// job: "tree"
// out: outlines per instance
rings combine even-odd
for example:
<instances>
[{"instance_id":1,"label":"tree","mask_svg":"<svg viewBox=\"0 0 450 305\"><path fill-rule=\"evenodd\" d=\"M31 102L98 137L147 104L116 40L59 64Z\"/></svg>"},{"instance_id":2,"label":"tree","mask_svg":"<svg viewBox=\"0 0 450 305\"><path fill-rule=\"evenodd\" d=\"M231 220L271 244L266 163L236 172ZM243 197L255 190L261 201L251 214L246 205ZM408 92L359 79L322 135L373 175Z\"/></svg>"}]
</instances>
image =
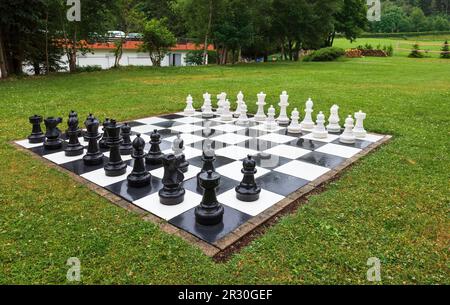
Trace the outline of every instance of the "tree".
<instances>
[{"instance_id":1,"label":"tree","mask_svg":"<svg viewBox=\"0 0 450 305\"><path fill-rule=\"evenodd\" d=\"M413 58L423 58L424 56L420 51L419 45L417 43L413 45L411 53L408 56L408 57Z\"/></svg>"},{"instance_id":2,"label":"tree","mask_svg":"<svg viewBox=\"0 0 450 305\"><path fill-rule=\"evenodd\" d=\"M413 31L422 31L426 28L427 20L423 11L418 7L417 7L413 9L410 16L410 19Z\"/></svg>"},{"instance_id":3,"label":"tree","mask_svg":"<svg viewBox=\"0 0 450 305\"><path fill-rule=\"evenodd\" d=\"M446 59L450 59L450 53L448 41L445 41L443 46L441 50L442 51L440 55L440 57Z\"/></svg>"},{"instance_id":4,"label":"tree","mask_svg":"<svg viewBox=\"0 0 450 305\"><path fill-rule=\"evenodd\" d=\"M334 27L333 31L329 34L325 45L332 47L336 32L342 33L346 38L352 42L356 39L358 35L362 33L366 28L368 23L367 16L367 9L366 0L344 0L341 7L334 16L335 20Z\"/></svg>"},{"instance_id":5,"label":"tree","mask_svg":"<svg viewBox=\"0 0 450 305\"><path fill-rule=\"evenodd\" d=\"M149 52L149 55L153 65L156 66L160 66L163 59L168 52L170 48L176 44L176 39L172 32L164 25L162 21L156 19L152 19L146 23L144 28L142 50Z\"/></svg>"}]
</instances>

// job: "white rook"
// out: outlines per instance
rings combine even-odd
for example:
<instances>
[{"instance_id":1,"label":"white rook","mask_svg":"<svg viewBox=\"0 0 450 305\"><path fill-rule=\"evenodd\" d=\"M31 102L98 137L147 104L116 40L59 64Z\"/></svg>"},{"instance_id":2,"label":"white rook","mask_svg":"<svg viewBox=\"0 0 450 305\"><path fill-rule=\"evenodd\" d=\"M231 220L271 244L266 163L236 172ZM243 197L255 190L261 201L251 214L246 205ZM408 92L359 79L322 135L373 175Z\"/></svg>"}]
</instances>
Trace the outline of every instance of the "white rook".
<instances>
[{"instance_id":1,"label":"white rook","mask_svg":"<svg viewBox=\"0 0 450 305\"><path fill-rule=\"evenodd\" d=\"M366 117L366 113L364 113L360 110L359 112L355 113L356 122L355 126L353 130L353 134L354 134L356 138L365 138L367 134L366 130L364 129L363 122L364 121Z\"/></svg>"}]
</instances>

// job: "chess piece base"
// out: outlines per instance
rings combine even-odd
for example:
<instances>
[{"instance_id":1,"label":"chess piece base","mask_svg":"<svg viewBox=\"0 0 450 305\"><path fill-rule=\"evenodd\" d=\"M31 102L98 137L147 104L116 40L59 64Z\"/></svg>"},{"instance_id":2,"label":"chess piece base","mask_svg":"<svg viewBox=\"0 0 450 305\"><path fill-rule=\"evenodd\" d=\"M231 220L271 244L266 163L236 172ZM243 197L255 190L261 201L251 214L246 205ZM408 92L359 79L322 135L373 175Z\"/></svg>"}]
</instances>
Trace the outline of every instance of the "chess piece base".
<instances>
[{"instance_id":1,"label":"chess piece base","mask_svg":"<svg viewBox=\"0 0 450 305\"><path fill-rule=\"evenodd\" d=\"M100 152L96 154L87 154L83 157L83 161L85 165L90 166L99 165L103 163L103 157L104 157L103 153Z\"/></svg>"},{"instance_id":2,"label":"chess piece base","mask_svg":"<svg viewBox=\"0 0 450 305\"><path fill-rule=\"evenodd\" d=\"M157 165L162 164L162 159L163 155L162 153L160 154L154 155L150 155L150 154L145 157L145 163L148 164L153 165Z\"/></svg>"},{"instance_id":3,"label":"chess piece base","mask_svg":"<svg viewBox=\"0 0 450 305\"><path fill-rule=\"evenodd\" d=\"M302 133L302 131L300 126L296 127L293 127L289 126L288 128L288 132L291 133L297 134Z\"/></svg>"},{"instance_id":4,"label":"chess piece base","mask_svg":"<svg viewBox=\"0 0 450 305\"><path fill-rule=\"evenodd\" d=\"M257 201L259 198L261 190L261 188L257 186L257 187L252 188L248 189L240 186L235 187L236 195L236 196L238 200L246 202L250 202Z\"/></svg>"},{"instance_id":5,"label":"chess piece base","mask_svg":"<svg viewBox=\"0 0 450 305\"><path fill-rule=\"evenodd\" d=\"M126 173L127 164L122 161L118 164L112 164L110 163L106 164L104 168L106 176L111 177L121 176L122 175Z\"/></svg>"},{"instance_id":6,"label":"chess piece base","mask_svg":"<svg viewBox=\"0 0 450 305\"><path fill-rule=\"evenodd\" d=\"M185 109L184 114L186 116L190 116L195 115L195 110L190 110L186 111Z\"/></svg>"},{"instance_id":7,"label":"chess piece base","mask_svg":"<svg viewBox=\"0 0 450 305\"><path fill-rule=\"evenodd\" d=\"M327 131L331 133L339 133L341 131L341 127L338 125L328 125L327 127Z\"/></svg>"},{"instance_id":8,"label":"chess piece base","mask_svg":"<svg viewBox=\"0 0 450 305\"><path fill-rule=\"evenodd\" d=\"M235 124L240 126L244 126L249 125L249 121L241 121L237 120Z\"/></svg>"},{"instance_id":9,"label":"chess piece base","mask_svg":"<svg viewBox=\"0 0 450 305\"><path fill-rule=\"evenodd\" d=\"M282 125L286 125L290 123L290 120L287 118L288 119L280 118L278 120L277 118L277 123Z\"/></svg>"},{"instance_id":10,"label":"chess piece base","mask_svg":"<svg viewBox=\"0 0 450 305\"><path fill-rule=\"evenodd\" d=\"M181 187L176 190L172 191L166 191L164 188L159 191L160 204L167 205L171 206L179 204L183 202L184 200L185 190Z\"/></svg>"},{"instance_id":11,"label":"chess piece base","mask_svg":"<svg viewBox=\"0 0 450 305\"><path fill-rule=\"evenodd\" d=\"M213 208L211 209L203 207L201 205L196 207L195 210L195 214L196 222L201 225L210 226L218 224L222 222L223 221L224 209L222 205L218 204Z\"/></svg>"},{"instance_id":12,"label":"chess piece base","mask_svg":"<svg viewBox=\"0 0 450 305\"><path fill-rule=\"evenodd\" d=\"M264 115L255 115L254 117L255 121L260 122L262 122L266 120L268 118Z\"/></svg>"},{"instance_id":13,"label":"chess piece base","mask_svg":"<svg viewBox=\"0 0 450 305\"><path fill-rule=\"evenodd\" d=\"M138 188L142 187L147 186L151 183L151 174L147 172L147 173L140 175L134 175L130 174L127 178L128 184L129 186Z\"/></svg>"},{"instance_id":14,"label":"chess piece base","mask_svg":"<svg viewBox=\"0 0 450 305\"><path fill-rule=\"evenodd\" d=\"M185 160L185 156L183 155L182 154L181 160L179 165L179 169L184 173L188 172L189 162Z\"/></svg>"},{"instance_id":15,"label":"chess piece base","mask_svg":"<svg viewBox=\"0 0 450 305\"><path fill-rule=\"evenodd\" d=\"M212 118L214 115L214 113L210 112L212 113L202 113L202 118Z\"/></svg>"},{"instance_id":16,"label":"chess piece base","mask_svg":"<svg viewBox=\"0 0 450 305\"><path fill-rule=\"evenodd\" d=\"M56 140L46 141L44 143L44 148L48 150L56 150L62 148L62 142L64 142L60 139L54 139Z\"/></svg>"},{"instance_id":17,"label":"chess piece base","mask_svg":"<svg viewBox=\"0 0 450 305\"><path fill-rule=\"evenodd\" d=\"M274 122L274 123L269 124L265 124L264 127L268 130L273 130L277 128L278 128L278 124Z\"/></svg>"},{"instance_id":18,"label":"chess piece base","mask_svg":"<svg viewBox=\"0 0 450 305\"><path fill-rule=\"evenodd\" d=\"M328 137L328 133L326 131L324 132L313 132L313 138L320 139L324 139Z\"/></svg>"},{"instance_id":19,"label":"chess piece base","mask_svg":"<svg viewBox=\"0 0 450 305\"><path fill-rule=\"evenodd\" d=\"M315 128L315 125L312 123L302 123L301 126L301 128L306 130L310 130Z\"/></svg>"},{"instance_id":20,"label":"chess piece base","mask_svg":"<svg viewBox=\"0 0 450 305\"><path fill-rule=\"evenodd\" d=\"M355 142L355 137L349 137L340 135L342 136L339 139L340 142L347 144L354 144Z\"/></svg>"},{"instance_id":21,"label":"chess piece base","mask_svg":"<svg viewBox=\"0 0 450 305\"><path fill-rule=\"evenodd\" d=\"M119 150L121 155L131 155L132 151L132 146L130 143L129 145L123 146L121 146Z\"/></svg>"},{"instance_id":22,"label":"chess piece base","mask_svg":"<svg viewBox=\"0 0 450 305\"><path fill-rule=\"evenodd\" d=\"M29 143L33 144L40 143L44 142L45 140L45 135L42 133L38 134L32 134L28 137Z\"/></svg>"},{"instance_id":23,"label":"chess piece base","mask_svg":"<svg viewBox=\"0 0 450 305\"><path fill-rule=\"evenodd\" d=\"M223 115L219 118L221 118L221 121L231 121L233 120L233 116L231 114L229 115Z\"/></svg>"},{"instance_id":24,"label":"chess piece base","mask_svg":"<svg viewBox=\"0 0 450 305\"><path fill-rule=\"evenodd\" d=\"M84 153L84 147L80 144L78 145L70 146L69 144L65 150L65 156L78 156Z\"/></svg>"},{"instance_id":25,"label":"chess piece base","mask_svg":"<svg viewBox=\"0 0 450 305\"><path fill-rule=\"evenodd\" d=\"M367 132L365 131L355 131L354 129L353 133L355 137L361 139L366 137L367 136Z\"/></svg>"}]
</instances>

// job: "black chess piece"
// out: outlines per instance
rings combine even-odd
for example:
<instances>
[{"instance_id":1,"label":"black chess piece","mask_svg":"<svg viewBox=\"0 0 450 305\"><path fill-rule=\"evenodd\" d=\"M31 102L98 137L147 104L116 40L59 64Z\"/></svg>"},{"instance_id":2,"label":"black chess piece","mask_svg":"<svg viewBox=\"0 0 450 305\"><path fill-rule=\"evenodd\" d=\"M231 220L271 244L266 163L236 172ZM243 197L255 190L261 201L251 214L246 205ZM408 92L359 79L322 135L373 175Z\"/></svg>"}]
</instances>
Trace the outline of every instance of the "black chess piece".
<instances>
[{"instance_id":1,"label":"black chess piece","mask_svg":"<svg viewBox=\"0 0 450 305\"><path fill-rule=\"evenodd\" d=\"M28 138L30 144L31 143L40 143L44 142L45 138L45 136L41 128L41 124L43 120L42 116L36 115L32 115L34 116L29 117L29 121L32 125L32 132Z\"/></svg>"},{"instance_id":2,"label":"black chess piece","mask_svg":"<svg viewBox=\"0 0 450 305\"><path fill-rule=\"evenodd\" d=\"M103 135L100 141L99 142L99 147L102 149L106 149L108 148L107 143L108 139L107 128L110 124L111 122L109 118L106 118L104 122L103 123Z\"/></svg>"},{"instance_id":3,"label":"black chess piece","mask_svg":"<svg viewBox=\"0 0 450 305\"><path fill-rule=\"evenodd\" d=\"M164 155L161 151L159 144L161 144L161 139L160 141L161 136L157 131L156 129L151 133L150 138L151 138L150 143L150 149L148 153L145 158L146 159L146 163L152 165L157 165L162 164L162 159Z\"/></svg>"},{"instance_id":4,"label":"black chess piece","mask_svg":"<svg viewBox=\"0 0 450 305\"><path fill-rule=\"evenodd\" d=\"M121 126L116 124L116 120L110 120L110 124L106 127L107 139L106 145L110 148L109 162L104 167L106 176L114 177L122 175L126 173L127 164L122 160L120 153L120 144L124 141L120 136L120 130Z\"/></svg>"},{"instance_id":5,"label":"black chess piece","mask_svg":"<svg viewBox=\"0 0 450 305\"><path fill-rule=\"evenodd\" d=\"M77 118L78 121L78 116L77 112L76 112L72 110L71 110L68 116L69 116L69 120L73 117ZM77 131L77 137L81 137L82 135L82 131L83 130L79 129ZM65 133L68 139L69 135L69 130L71 128L66 129Z\"/></svg>"},{"instance_id":6,"label":"black chess piece","mask_svg":"<svg viewBox=\"0 0 450 305\"><path fill-rule=\"evenodd\" d=\"M315 146L314 142L311 140L309 140L309 146L310 148L314 148Z\"/></svg>"},{"instance_id":7,"label":"black chess piece","mask_svg":"<svg viewBox=\"0 0 450 305\"><path fill-rule=\"evenodd\" d=\"M151 175L146 169L144 160L145 156L144 149L145 145L145 141L142 139L140 134L137 134L132 144L133 149L132 156L134 160L134 164L132 173L127 177L128 185L132 187L143 187L149 185L151 181Z\"/></svg>"},{"instance_id":8,"label":"black chess piece","mask_svg":"<svg viewBox=\"0 0 450 305\"><path fill-rule=\"evenodd\" d=\"M173 154L168 154L163 157L162 161L164 168L164 175L162 180L163 188L159 191L160 203L166 205L176 205L184 201L185 190L182 185L184 178L183 174L179 168L179 159Z\"/></svg>"},{"instance_id":9,"label":"black chess piece","mask_svg":"<svg viewBox=\"0 0 450 305\"><path fill-rule=\"evenodd\" d=\"M45 138L44 145L45 149L52 150L54 150L62 148L62 146L63 140L59 137L61 137L61 132L57 127L58 124L62 123L62 118L49 117L44 120L44 121L46 128Z\"/></svg>"},{"instance_id":10,"label":"black chess piece","mask_svg":"<svg viewBox=\"0 0 450 305\"><path fill-rule=\"evenodd\" d=\"M202 156L202 162L203 162L201 171L197 174L197 188L201 190L201 188L199 176L203 173L208 172L206 171L211 171L216 172L215 168L214 163L216 159L214 150L213 150L211 146L211 142L207 142L206 144L205 142L205 148L203 149Z\"/></svg>"},{"instance_id":11,"label":"black chess piece","mask_svg":"<svg viewBox=\"0 0 450 305\"><path fill-rule=\"evenodd\" d=\"M216 195L216 189L219 185L221 176L217 173L210 170L204 173L201 173L199 177L201 186L204 190L202 200L199 206L195 207L195 217L198 224L209 226L218 224L222 222L224 213L224 208L222 204L218 202Z\"/></svg>"},{"instance_id":12,"label":"black chess piece","mask_svg":"<svg viewBox=\"0 0 450 305\"><path fill-rule=\"evenodd\" d=\"M250 202L258 200L261 190L260 186L256 184L254 175L257 173L256 166L256 161L249 155L243 162L243 168L241 171L244 176L240 184L235 188L236 194L237 199L241 201Z\"/></svg>"},{"instance_id":13,"label":"black chess piece","mask_svg":"<svg viewBox=\"0 0 450 305\"><path fill-rule=\"evenodd\" d=\"M71 115L73 116L69 116L68 125L67 135L69 139L68 145L65 149L65 155L68 156L77 156L83 154L84 148L80 143L78 137L79 133L78 120L78 116L76 115Z\"/></svg>"},{"instance_id":14,"label":"black chess piece","mask_svg":"<svg viewBox=\"0 0 450 305\"><path fill-rule=\"evenodd\" d=\"M123 141L120 145L120 151L121 155L128 155L132 154L133 148L133 146L130 138L131 132L131 128L128 123L126 123L121 126L121 134Z\"/></svg>"},{"instance_id":15,"label":"black chess piece","mask_svg":"<svg viewBox=\"0 0 450 305\"><path fill-rule=\"evenodd\" d=\"M85 136L88 142L88 146L87 153L83 156L83 160L85 164L89 166L98 165L102 163L104 155L99 148L98 141L101 136L98 131L99 126L99 122L91 113L87 118L84 124L87 130Z\"/></svg>"}]
</instances>

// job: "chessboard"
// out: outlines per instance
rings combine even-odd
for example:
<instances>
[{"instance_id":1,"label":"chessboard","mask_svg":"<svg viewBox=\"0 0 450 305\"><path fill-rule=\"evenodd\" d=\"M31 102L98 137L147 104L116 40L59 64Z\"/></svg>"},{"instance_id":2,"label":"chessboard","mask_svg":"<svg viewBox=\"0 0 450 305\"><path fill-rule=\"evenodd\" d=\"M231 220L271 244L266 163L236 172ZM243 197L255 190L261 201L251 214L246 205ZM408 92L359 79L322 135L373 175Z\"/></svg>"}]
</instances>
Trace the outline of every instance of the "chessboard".
<instances>
[{"instance_id":1,"label":"chessboard","mask_svg":"<svg viewBox=\"0 0 450 305\"><path fill-rule=\"evenodd\" d=\"M344 144L339 141L339 134L330 134L324 139L313 138L311 131L305 130L300 134L290 134L285 125L267 131L263 123L256 122L249 113L249 123L246 127L235 124L236 118L224 123L217 114L205 120L199 110L187 117L183 112L144 118L128 122L132 129L132 140L138 132L148 144L152 132L156 129L161 136L160 148L164 154L172 153L172 142L180 132L185 145L184 153L189 166L184 178L183 186L186 192L183 203L172 206L162 205L159 200L158 192L162 187L162 179L164 170L162 165L145 165L152 176L150 187L136 188L128 187L127 176L132 171L133 159L129 154L121 157L127 164L126 174L116 177L105 176L104 167L110 153L104 149L104 164L86 167L82 159L83 155L72 157L66 156L64 152L66 141L61 149L49 151L45 149L42 143L31 144L26 140L17 141L16 144L114 194L176 227L212 245L216 245L239 228L287 198L301 188L321 179L330 172L334 172L346 162L373 149L384 141L385 136L371 133L361 140L357 139L355 144ZM208 138L216 154L215 169L221 175L220 184L216 191L218 200L225 208L223 222L213 226L203 226L195 223L194 208L199 205L202 198L202 190L198 188L196 175L201 171L203 146ZM237 199L235 188L242 179L242 161L249 155L253 156L257 163L256 183L261 186L260 198L254 202L242 202ZM86 148L88 144L81 136L78 141ZM145 151L149 151L150 145L146 144Z\"/></svg>"}]
</instances>

